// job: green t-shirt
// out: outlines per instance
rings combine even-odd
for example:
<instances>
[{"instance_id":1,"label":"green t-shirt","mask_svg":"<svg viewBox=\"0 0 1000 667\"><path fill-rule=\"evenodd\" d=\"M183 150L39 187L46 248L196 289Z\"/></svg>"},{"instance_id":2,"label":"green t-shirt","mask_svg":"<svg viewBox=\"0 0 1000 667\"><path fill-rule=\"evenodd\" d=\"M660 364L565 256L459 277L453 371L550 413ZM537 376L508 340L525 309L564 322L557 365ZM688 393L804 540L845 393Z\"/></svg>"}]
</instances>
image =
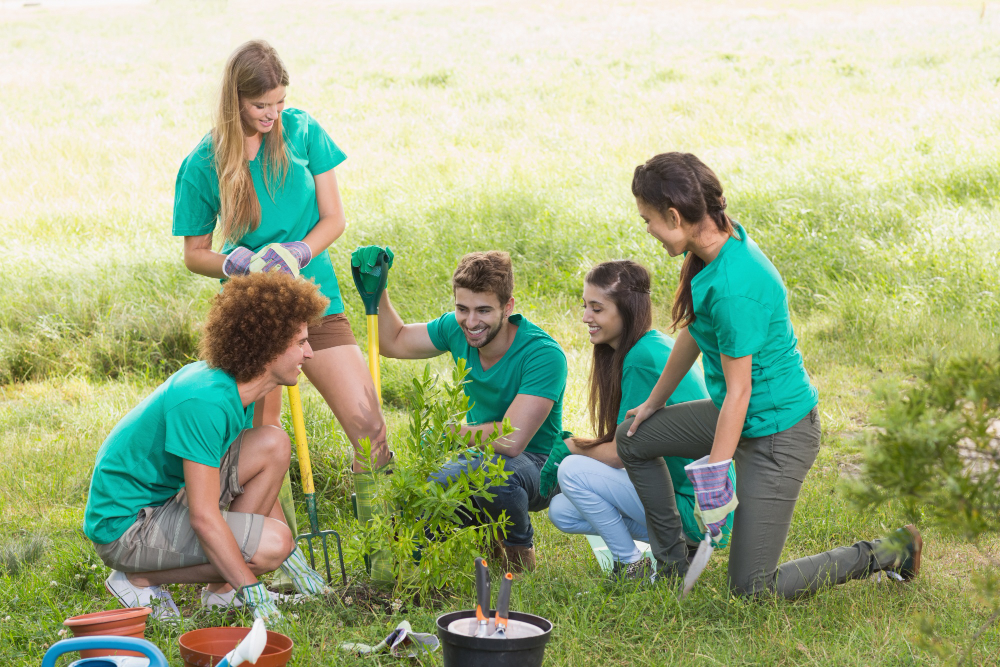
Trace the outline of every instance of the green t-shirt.
<instances>
[{"instance_id":1,"label":"green t-shirt","mask_svg":"<svg viewBox=\"0 0 1000 667\"><path fill-rule=\"evenodd\" d=\"M517 394L537 396L554 401L552 410L523 451L547 455L553 446L560 441L562 404L567 377L567 363L565 355L559 344L544 331L519 314L510 316L509 322L518 327L514 340L502 358L486 371L482 369L478 349L469 346L453 312L449 312L426 324L430 338L436 349L450 352L454 360L464 358L469 369L468 382L464 388L472 406L466 418L470 426L501 421Z\"/></svg>"},{"instance_id":2,"label":"green t-shirt","mask_svg":"<svg viewBox=\"0 0 1000 667\"><path fill-rule=\"evenodd\" d=\"M807 415L818 402L818 393L806 373L789 316L786 290L778 272L740 225L735 224L739 238L728 238L715 259L693 278L691 285L695 319L688 328L702 352L707 387L713 402L721 409L727 391L721 364L721 353L736 358L752 354L752 391L742 434L746 438L762 437L788 429Z\"/></svg>"},{"instance_id":3,"label":"green t-shirt","mask_svg":"<svg viewBox=\"0 0 1000 667\"><path fill-rule=\"evenodd\" d=\"M622 387L622 399L617 420L619 424L625 420L627 411L640 405L647 399L658 380L673 348L673 339L655 330L650 330L626 354L623 364ZM701 369L696 364L689 370L665 404L670 405L709 398ZM694 497L693 487L684 470L684 466L691 463L691 459L675 457L664 457L673 482L675 493Z\"/></svg>"},{"instance_id":4,"label":"green t-shirt","mask_svg":"<svg viewBox=\"0 0 1000 667\"><path fill-rule=\"evenodd\" d=\"M222 457L242 429L252 428L253 406L243 407L235 380L222 370L211 368L204 362L196 362L180 369L124 417L114 428L98 451L85 513L84 532L94 543L107 544L119 538L135 520L140 509L163 505L184 486L183 459L218 468Z\"/></svg>"},{"instance_id":5,"label":"green t-shirt","mask_svg":"<svg viewBox=\"0 0 1000 667\"><path fill-rule=\"evenodd\" d=\"M290 108L282 111L282 126L289 157L289 168L283 186L277 187L272 198L265 187L261 165L263 150L268 135L264 134L258 156L248 164L261 208L261 222L257 229L246 234L235 244L227 241L221 251L226 254L238 245L256 251L269 243L302 241L319 220L314 177L333 169L345 160L346 156L314 118L304 111ZM214 231L221 206L211 133L208 133L182 163L176 181L172 234L176 236L200 236ZM328 252L321 252L302 270L301 275L319 285L321 293L331 301L324 315L342 313L344 309L336 276Z\"/></svg>"}]
</instances>

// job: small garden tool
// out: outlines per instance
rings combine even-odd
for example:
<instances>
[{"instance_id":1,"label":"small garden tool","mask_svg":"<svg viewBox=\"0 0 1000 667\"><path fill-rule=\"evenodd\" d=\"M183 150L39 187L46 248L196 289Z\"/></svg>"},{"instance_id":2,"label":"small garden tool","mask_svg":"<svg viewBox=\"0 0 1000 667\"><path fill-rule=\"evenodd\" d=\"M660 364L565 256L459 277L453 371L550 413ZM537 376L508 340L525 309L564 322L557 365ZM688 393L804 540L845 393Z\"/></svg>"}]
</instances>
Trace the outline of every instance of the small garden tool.
<instances>
[{"instance_id":1,"label":"small garden tool","mask_svg":"<svg viewBox=\"0 0 1000 667\"><path fill-rule=\"evenodd\" d=\"M236 667L246 662L255 664L263 652L267 643L267 631L263 620L258 618L254 622L250 631L243 640L218 663L215 667Z\"/></svg>"},{"instance_id":2,"label":"small garden tool","mask_svg":"<svg viewBox=\"0 0 1000 667\"><path fill-rule=\"evenodd\" d=\"M288 386L288 395L292 413L294 436L300 469L301 481L310 523L310 532L299 534L295 541L306 540L308 547L310 566L315 569L315 551L313 542L318 539L322 547L327 582L332 583L332 575L328 541L331 536L336 540L337 551L343 584L347 586L347 581L340 536L336 531L319 529L314 486L300 394L298 385Z\"/></svg>"},{"instance_id":3,"label":"small garden tool","mask_svg":"<svg viewBox=\"0 0 1000 667\"><path fill-rule=\"evenodd\" d=\"M487 562L481 557L475 558L475 577L477 601L476 612L476 617L479 623L475 636L478 637L487 637L490 607L490 583Z\"/></svg>"},{"instance_id":4,"label":"small garden tool","mask_svg":"<svg viewBox=\"0 0 1000 667\"><path fill-rule=\"evenodd\" d=\"M497 604L495 612L495 622L496 630L490 637L494 638L507 639L506 633L509 617L509 607L513 577L512 573L507 572L500 582L500 587L497 598Z\"/></svg>"}]
</instances>

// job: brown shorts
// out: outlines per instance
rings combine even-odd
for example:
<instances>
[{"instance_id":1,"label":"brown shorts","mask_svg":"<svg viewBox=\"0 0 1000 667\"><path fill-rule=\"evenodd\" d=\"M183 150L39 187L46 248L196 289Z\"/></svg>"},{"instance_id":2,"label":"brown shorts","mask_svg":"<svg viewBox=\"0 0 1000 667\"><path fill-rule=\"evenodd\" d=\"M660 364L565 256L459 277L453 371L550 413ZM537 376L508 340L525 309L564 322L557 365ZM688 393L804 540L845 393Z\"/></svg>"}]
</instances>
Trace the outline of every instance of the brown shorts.
<instances>
[{"instance_id":1,"label":"brown shorts","mask_svg":"<svg viewBox=\"0 0 1000 667\"><path fill-rule=\"evenodd\" d=\"M319 324L309 326L308 333L310 346L314 351L346 345L358 345L352 331L346 314L340 313L324 316Z\"/></svg>"},{"instance_id":2,"label":"brown shorts","mask_svg":"<svg viewBox=\"0 0 1000 667\"><path fill-rule=\"evenodd\" d=\"M204 564L209 562L191 525L185 487L164 504L140 510L134 523L116 541L103 545L95 544L97 554L108 567L125 573L158 571ZM249 561L258 549L266 517L260 515L226 511L232 500L243 493L243 488L239 485L238 464L244 429L235 440L220 462L220 510L240 549L245 561Z\"/></svg>"}]
</instances>

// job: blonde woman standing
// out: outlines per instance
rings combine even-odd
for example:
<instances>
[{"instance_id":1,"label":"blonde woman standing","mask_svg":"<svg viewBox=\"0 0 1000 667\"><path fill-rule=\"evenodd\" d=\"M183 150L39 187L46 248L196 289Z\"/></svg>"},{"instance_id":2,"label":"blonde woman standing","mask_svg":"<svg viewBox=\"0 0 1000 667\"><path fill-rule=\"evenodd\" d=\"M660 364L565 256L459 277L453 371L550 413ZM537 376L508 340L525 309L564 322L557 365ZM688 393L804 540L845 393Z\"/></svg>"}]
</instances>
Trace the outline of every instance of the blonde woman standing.
<instances>
[{"instance_id":1,"label":"blonde woman standing","mask_svg":"<svg viewBox=\"0 0 1000 667\"><path fill-rule=\"evenodd\" d=\"M276 51L265 41L250 41L240 46L226 62L214 127L184 160L177 175L172 232L184 238L184 263L191 272L223 280L248 273L251 260L263 247L278 243L286 250L274 260L279 269L300 271L303 278L314 281L330 303L320 324L309 327L309 340L315 355L303 364L303 371L327 402L355 448L363 437L371 438L378 468L389 462L385 423L368 369L346 318L337 278L326 249L345 232L346 221L334 169L347 158L316 120L304 110L284 107L289 75ZM280 425L281 394L279 388L255 405L255 424ZM216 234L224 241L220 251L212 250ZM356 474L365 468L355 455L353 469Z\"/></svg>"}]
</instances>

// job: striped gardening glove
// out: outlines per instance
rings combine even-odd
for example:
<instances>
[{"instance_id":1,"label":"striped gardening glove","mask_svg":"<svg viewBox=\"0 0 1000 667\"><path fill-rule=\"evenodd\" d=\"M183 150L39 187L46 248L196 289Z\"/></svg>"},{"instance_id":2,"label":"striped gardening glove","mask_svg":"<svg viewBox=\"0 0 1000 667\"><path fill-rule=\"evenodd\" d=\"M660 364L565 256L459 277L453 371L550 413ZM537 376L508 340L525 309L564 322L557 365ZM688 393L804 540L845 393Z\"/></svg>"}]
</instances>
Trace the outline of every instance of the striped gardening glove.
<instances>
[{"instance_id":1,"label":"striped gardening glove","mask_svg":"<svg viewBox=\"0 0 1000 667\"><path fill-rule=\"evenodd\" d=\"M290 555L280 566L281 571L291 579L298 592L305 595L324 594L329 593L330 589L321 575L309 566L301 550L297 545Z\"/></svg>"},{"instance_id":2,"label":"striped gardening glove","mask_svg":"<svg viewBox=\"0 0 1000 667\"><path fill-rule=\"evenodd\" d=\"M272 598L262 582L258 582L252 585L242 587L238 593L238 597L243 603L251 608L255 618L262 619L268 626L272 626L282 621L283 619Z\"/></svg>"},{"instance_id":3,"label":"striped gardening glove","mask_svg":"<svg viewBox=\"0 0 1000 667\"><path fill-rule=\"evenodd\" d=\"M250 271L250 265L254 252L244 247L236 247L227 255L223 265L223 273L228 277L247 275Z\"/></svg>"},{"instance_id":4,"label":"striped gardening glove","mask_svg":"<svg viewBox=\"0 0 1000 667\"><path fill-rule=\"evenodd\" d=\"M728 516L737 507L738 503L732 481L728 474L733 459L713 463L709 463L709 456L706 456L685 466L685 471L694 488L696 505L694 514L699 527L704 532L710 533L714 543L718 544L723 538L722 527L726 524Z\"/></svg>"},{"instance_id":5,"label":"striped gardening glove","mask_svg":"<svg viewBox=\"0 0 1000 667\"><path fill-rule=\"evenodd\" d=\"M274 270L278 270L298 277L300 270L306 266L311 260L312 254L308 245L303 242L292 242L288 243L272 243L265 246L252 256L249 266L249 272L268 272Z\"/></svg>"}]
</instances>

